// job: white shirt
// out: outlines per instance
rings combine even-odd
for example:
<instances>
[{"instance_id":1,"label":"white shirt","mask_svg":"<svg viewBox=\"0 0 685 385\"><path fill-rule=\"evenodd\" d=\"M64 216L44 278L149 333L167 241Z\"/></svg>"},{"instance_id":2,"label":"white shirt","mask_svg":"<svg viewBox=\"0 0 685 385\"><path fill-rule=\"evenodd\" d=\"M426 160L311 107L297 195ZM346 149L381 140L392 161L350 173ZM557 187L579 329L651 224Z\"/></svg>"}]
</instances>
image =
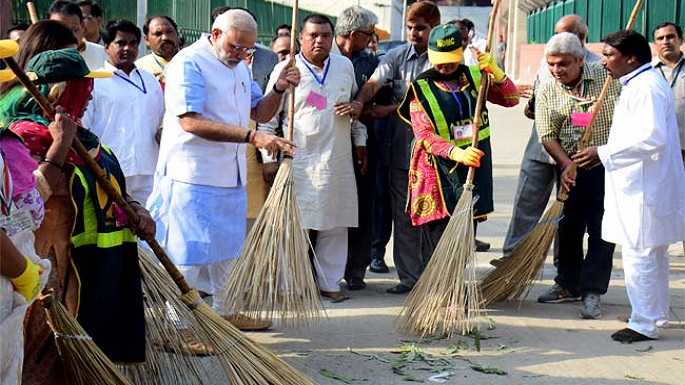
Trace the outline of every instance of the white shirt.
<instances>
[{"instance_id":1,"label":"white shirt","mask_svg":"<svg viewBox=\"0 0 685 385\"><path fill-rule=\"evenodd\" d=\"M106 53L103 47L97 44L90 42L86 41L85 43L84 50L79 52L84 59L88 67L91 71L96 70L102 68L105 63L109 60L109 56Z\"/></svg>"},{"instance_id":2,"label":"white shirt","mask_svg":"<svg viewBox=\"0 0 685 385\"><path fill-rule=\"evenodd\" d=\"M348 116L337 116L332 109L335 102L349 102L356 91L354 70L351 62L343 56L330 54L322 69L306 61L301 54L296 57L296 65L300 72L300 82L295 91L295 107L293 140L297 145L293 159L293 169L295 189L302 220L302 227L306 229L329 230L338 227L356 227L358 214L356 186L352 156L352 142L357 146L366 146L366 128L362 125L352 125ZM275 83L281 70L288 62L284 61L275 66L266 89L271 89ZM325 97L323 108L317 108L306 101L313 97L312 92ZM260 130L273 133L274 119L270 124L260 125ZM320 81L324 79L325 67L331 65L325 78L324 85L320 86L310 69L317 75ZM287 115L282 127L287 130L288 123ZM289 96L284 94L283 101L289 100Z\"/></svg>"},{"instance_id":3,"label":"white shirt","mask_svg":"<svg viewBox=\"0 0 685 385\"><path fill-rule=\"evenodd\" d=\"M685 172L682 165L673 96L670 88L661 74L648 63L620 78L623 87L615 108L608 143L597 148L598 155L606 170L605 187L605 211L602 224L602 238L610 242L624 244L636 249L668 245L685 239Z\"/></svg>"},{"instance_id":4,"label":"white shirt","mask_svg":"<svg viewBox=\"0 0 685 385\"><path fill-rule=\"evenodd\" d=\"M212 141L204 139L183 129L179 122L179 116L190 112L194 112L209 120L247 128L249 123L251 108L255 107L263 97L261 90L253 80L248 66L244 60L231 69L215 57L208 33L203 35L195 43L179 52L165 68L165 97L166 109L163 120L163 132L157 169L160 173L180 182L219 187L234 187L246 184L247 180L245 152L246 144Z\"/></svg>"},{"instance_id":5,"label":"white shirt","mask_svg":"<svg viewBox=\"0 0 685 385\"><path fill-rule=\"evenodd\" d=\"M89 103L82 119L83 125L101 138L102 143L110 147L118 158L125 176L142 175L153 175L157 160L159 147L155 139L155 134L160 126L164 110L163 94L159 83L153 75L145 71L134 68L129 75L109 63L105 63L104 70L115 72L113 77L95 79L92 99Z\"/></svg>"}]
</instances>

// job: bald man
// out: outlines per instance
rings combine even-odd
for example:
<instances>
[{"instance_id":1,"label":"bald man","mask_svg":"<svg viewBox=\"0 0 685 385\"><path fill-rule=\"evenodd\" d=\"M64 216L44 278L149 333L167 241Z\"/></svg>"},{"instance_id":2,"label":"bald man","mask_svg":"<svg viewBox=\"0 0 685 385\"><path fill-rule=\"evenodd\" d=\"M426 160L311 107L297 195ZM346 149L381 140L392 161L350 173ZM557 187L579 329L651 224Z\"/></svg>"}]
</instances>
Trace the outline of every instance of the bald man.
<instances>
[{"instance_id":1,"label":"bald man","mask_svg":"<svg viewBox=\"0 0 685 385\"><path fill-rule=\"evenodd\" d=\"M529 141L525 150L520 170L518 185L516 193L512 216L503 246L503 257L490 261L492 265L496 266L511 253L515 246L526 237L536 225L543 213L551 194L554 185L558 180L555 163L539 141L535 126L533 124ZM588 32L587 26L579 15L564 15L555 25L554 33L569 32L577 35L583 46L586 63L601 62L601 57L587 50L584 43ZM542 57L536 76L533 91L533 98L536 89L544 82L552 77L544 57ZM555 237L554 257L556 265L558 250Z\"/></svg>"}]
</instances>

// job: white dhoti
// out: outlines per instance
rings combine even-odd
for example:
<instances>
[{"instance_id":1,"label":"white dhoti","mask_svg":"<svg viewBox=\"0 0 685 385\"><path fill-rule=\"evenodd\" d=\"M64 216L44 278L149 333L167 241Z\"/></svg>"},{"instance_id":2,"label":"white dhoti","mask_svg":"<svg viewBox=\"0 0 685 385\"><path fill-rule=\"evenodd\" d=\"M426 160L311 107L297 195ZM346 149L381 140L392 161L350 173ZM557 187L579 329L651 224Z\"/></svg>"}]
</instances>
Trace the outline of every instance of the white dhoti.
<instances>
[{"instance_id":1,"label":"white dhoti","mask_svg":"<svg viewBox=\"0 0 685 385\"><path fill-rule=\"evenodd\" d=\"M629 322L627 327L650 338L658 338L659 334L657 323L667 320L669 308L669 271L667 250L668 246L662 246L639 249L634 249L626 245L622 245L622 255L627 294L632 308Z\"/></svg>"},{"instance_id":2,"label":"white dhoti","mask_svg":"<svg viewBox=\"0 0 685 385\"><path fill-rule=\"evenodd\" d=\"M343 278L347 260L347 250L348 246L347 227L338 227L328 230L318 230L314 249L316 256L316 260L315 267L317 275L317 284L320 290L336 292L340 291L340 287L339 283Z\"/></svg>"}]
</instances>

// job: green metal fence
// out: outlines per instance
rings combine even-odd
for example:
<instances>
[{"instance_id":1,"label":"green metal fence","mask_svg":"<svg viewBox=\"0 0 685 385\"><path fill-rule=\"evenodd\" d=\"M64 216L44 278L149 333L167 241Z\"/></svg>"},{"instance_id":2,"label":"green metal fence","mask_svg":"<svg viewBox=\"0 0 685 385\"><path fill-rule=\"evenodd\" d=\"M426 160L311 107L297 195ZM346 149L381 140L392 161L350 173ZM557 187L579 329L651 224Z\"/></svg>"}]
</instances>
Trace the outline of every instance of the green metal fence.
<instances>
[{"instance_id":1,"label":"green metal fence","mask_svg":"<svg viewBox=\"0 0 685 385\"><path fill-rule=\"evenodd\" d=\"M567 14L578 14L587 22L589 29L588 42L599 42L601 38L612 32L624 28L637 0L556 0L550 2L544 7L531 12L528 16L527 23L527 34L529 43L545 43L553 34L554 25L559 18ZM634 24L633 29L643 34L651 41L652 32L655 26L666 21L675 22L685 27L685 0L644 0L640 11Z\"/></svg>"},{"instance_id":2,"label":"green metal fence","mask_svg":"<svg viewBox=\"0 0 685 385\"><path fill-rule=\"evenodd\" d=\"M211 10L219 6L243 7L250 10L258 19L258 40L267 45L275 33L275 27L281 24L290 24L292 19L292 8L287 6L263 0L148 0L147 16L166 15L172 17L177 23L188 45L199 37L201 33L209 31ZM127 19L136 22L137 0L101 0L96 2L102 7L105 20L118 19ZM29 18L26 7L25 1L13 0L13 18L15 22L28 22ZM40 19L47 17L47 10L53 0L33 0ZM300 23L306 17L315 12L300 9L298 15ZM330 17L335 24L335 17Z\"/></svg>"}]
</instances>

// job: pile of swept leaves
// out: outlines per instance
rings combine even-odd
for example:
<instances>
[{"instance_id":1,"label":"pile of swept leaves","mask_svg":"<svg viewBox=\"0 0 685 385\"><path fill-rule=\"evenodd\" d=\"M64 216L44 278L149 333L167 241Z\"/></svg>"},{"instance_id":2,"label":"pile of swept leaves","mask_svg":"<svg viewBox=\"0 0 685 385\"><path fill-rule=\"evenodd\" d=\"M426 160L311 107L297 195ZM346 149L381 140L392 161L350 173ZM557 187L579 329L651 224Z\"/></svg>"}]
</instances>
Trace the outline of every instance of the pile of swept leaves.
<instances>
[{"instance_id":1,"label":"pile of swept leaves","mask_svg":"<svg viewBox=\"0 0 685 385\"><path fill-rule=\"evenodd\" d=\"M403 381L412 382L422 382L426 379L431 382L440 383L446 382L459 371L470 369L487 374L504 375L508 373L501 369L477 363L460 353L471 349L480 351L482 340L491 338L476 331L468 336L474 341L471 345L468 341L460 340L446 348L442 353L432 354L417 345L422 344L429 344L434 341L441 339L440 337L430 337L417 341L408 341L391 351L392 356L388 355L373 354L358 352L348 348L350 353L365 357L369 360L375 360L392 366L392 370L395 375L401 376ZM353 384L357 381L327 369L322 369L319 373L324 376L346 384ZM418 376L411 373L425 371L427 376ZM500 345L498 349L509 349L504 345Z\"/></svg>"}]
</instances>

